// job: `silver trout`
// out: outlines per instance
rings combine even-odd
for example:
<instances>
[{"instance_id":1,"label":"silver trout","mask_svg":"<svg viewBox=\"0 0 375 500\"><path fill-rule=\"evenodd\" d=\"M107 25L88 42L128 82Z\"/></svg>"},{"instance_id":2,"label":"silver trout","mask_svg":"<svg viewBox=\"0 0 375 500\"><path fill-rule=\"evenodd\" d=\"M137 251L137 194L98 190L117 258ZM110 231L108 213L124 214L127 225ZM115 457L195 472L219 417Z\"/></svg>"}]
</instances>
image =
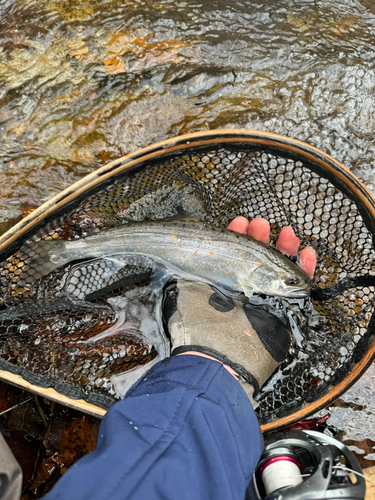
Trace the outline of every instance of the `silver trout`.
<instances>
[{"instance_id":1,"label":"silver trout","mask_svg":"<svg viewBox=\"0 0 375 500\"><path fill-rule=\"evenodd\" d=\"M243 292L248 298L254 293L295 298L307 296L311 287L311 282L303 272L294 263L274 249L251 238L223 229L219 229L199 222L162 222L140 223L108 229L81 239L68 241L60 240L40 242L35 250L36 255L27 263L36 270L35 278L40 277L74 260L94 258L109 258L125 265L129 259L135 263L134 259L145 260L155 269L165 269L168 273L203 281L227 292Z\"/></svg>"}]
</instances>

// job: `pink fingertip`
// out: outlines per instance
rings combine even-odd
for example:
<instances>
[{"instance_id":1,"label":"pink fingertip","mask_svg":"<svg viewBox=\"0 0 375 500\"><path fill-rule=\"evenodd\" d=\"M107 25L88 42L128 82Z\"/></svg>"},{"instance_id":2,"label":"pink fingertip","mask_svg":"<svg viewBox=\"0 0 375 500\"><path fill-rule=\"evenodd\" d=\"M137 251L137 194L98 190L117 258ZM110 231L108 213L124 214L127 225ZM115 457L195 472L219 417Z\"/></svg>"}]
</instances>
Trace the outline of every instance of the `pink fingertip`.
<instances>
[{"instance_id":1,"label":"pink fingertip","mask_svg":"<svg viewBox=\"0 0 375 500\"><path fill-rule=\"evenodd\" d=\"M264 219L260 218L256 218L251 221L248 228L247 232L248 236L253 238L266 244L269 244L270 240L270 225L268 221Z\"/></svg>"},{"instance_id":2,"label":"pink fingertip","mask_svg":"<svg viewBox=\"0 0 375 500\"><path fill-rule=\"evenodd\" d=\"M237 217L231 221L227 228L232 231L237 232L242 234L246 234L248 229L249 224L248 220L245 217L239 216Z\"/></svg>"},{"instance_id":3,"label":"pink fingertip","mask_svg":"<svg viewBox=\"0 0 375 500\"><path fill-rule=\"evenodd\" d=\"M291 256L297 255L300 242L299 238L295 234L293 228L290 226L286 226L288 227L283 228L280 233L278 239L276 243L276 249L282 253Z\"/></svg>"},{"instance_id":4,"label":"pink fingertip","mask_svg":"<svg viewBox=\"0 0 375 500\"><path fill-rule=\"evenodd\" d=\"M309 279L312 279L314 274L317 261L316 253L314 249L310 247L305 247L300 253L298 259L298 264L301 269L305 272Z\"/></svg>"}]
</instances>

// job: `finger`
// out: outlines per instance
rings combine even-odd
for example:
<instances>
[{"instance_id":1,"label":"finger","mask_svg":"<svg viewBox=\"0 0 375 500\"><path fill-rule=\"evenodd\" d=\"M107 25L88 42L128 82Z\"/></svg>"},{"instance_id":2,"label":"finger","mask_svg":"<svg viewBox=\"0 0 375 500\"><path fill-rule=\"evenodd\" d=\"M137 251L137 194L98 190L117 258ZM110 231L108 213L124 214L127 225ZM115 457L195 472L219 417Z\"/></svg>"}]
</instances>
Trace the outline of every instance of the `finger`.
<instances>
[{"instance_id":1,"label":"finger","mask_svg":"<svg viewBox=\"0 0 375 500\"><path fill-rule=\"evenodd\" d=\"M248 220L245 217L239 216L234 219L230 223L227 228L232 231L237 232L242 234L246 234L249 224Z\"/></svg>"},{"instance_id":2,"label":"finger","mask_svg":"<svg viewBox=\"0 0 375 500\"><path fill-rule=\"evenodd\" d=\"M248 236L253 238L266 244L269 244L270 240L270 225L268 221L264 219L260 218L256 218L251 221L248 228L247 232Z\"/></svg>"},{"instance_id":3,"label":"finger","mask_svg":"<svg viewBox=\"0 0 375 500\"><path fill-rule=\"evenodd\" d=\"M297 255L299 246L300 245L300 241L296 235L295 235L294 231L291 226L286 226L288 227L283 228L280 233L278 239L276 243L276 249L282 253L286 255L293 256Z\"/></svg>"},{"instance_id":4,"label":"finger","mask_svg":"<svg viewBox=\"0 0 375 500\"><path fill-rule=\"evenodd\" d=\"M316 253L314 249L310 247L305 247L300 253L298 259L298 264L300 268L304 271L307 276L312 280L314 273L317 261Z\"/></svg>"}]
</instances>

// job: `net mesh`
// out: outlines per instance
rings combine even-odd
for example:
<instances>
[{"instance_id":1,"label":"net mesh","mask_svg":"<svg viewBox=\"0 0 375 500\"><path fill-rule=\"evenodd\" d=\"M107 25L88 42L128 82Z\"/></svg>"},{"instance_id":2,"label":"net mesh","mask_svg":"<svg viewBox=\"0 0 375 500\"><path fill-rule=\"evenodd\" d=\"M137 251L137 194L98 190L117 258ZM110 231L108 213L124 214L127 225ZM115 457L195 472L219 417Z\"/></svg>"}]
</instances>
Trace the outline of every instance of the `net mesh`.
<instances>
[{"instance_id":1,"label":"net mesh","mask_svg":"<svg viewBox=\"0 0 375 500\"><path fill-rule=\"evenodd\" d=\"M161 219L175 215L181 208L208 223L225 228L234 217L241 215L248 218L263 217L270 222L272 243L284 226L291 225L301 241L301 247L308 245L316 250L318 258L313 287L320 291L329 290L342 280L375 275L373 238L356 203L344 193L334 179L325 178L312 164L280 152L222 146L193 149L124 172L103 186L90 191L18 240L11 253L0 259L0 368L16 372L40 385L53 386L62 392L107 406L116 400L109 377L150 361L156 354L154 347L145 342L134 318L133 327L101 341L90 342L90 338L111 327L116 320L108 299L148 285L150 272L131 264L119 270L109 261L98 259L87 262L71 263L37 280L38 271L32 264L40 240L81 238L92 232L135 221ZM374 287L358 280L353 286L348 285L338 294L320 301L310 300L302 312L298 305L288 305L288 316L297 333L287 358L260 393L258 416L262 424L293 413L307 402L314 401L345 377L366 348L373 333L369 325L373 310ZM145 293L141 299L146 306L150 296Z\"/></svg>"}]
</instances>

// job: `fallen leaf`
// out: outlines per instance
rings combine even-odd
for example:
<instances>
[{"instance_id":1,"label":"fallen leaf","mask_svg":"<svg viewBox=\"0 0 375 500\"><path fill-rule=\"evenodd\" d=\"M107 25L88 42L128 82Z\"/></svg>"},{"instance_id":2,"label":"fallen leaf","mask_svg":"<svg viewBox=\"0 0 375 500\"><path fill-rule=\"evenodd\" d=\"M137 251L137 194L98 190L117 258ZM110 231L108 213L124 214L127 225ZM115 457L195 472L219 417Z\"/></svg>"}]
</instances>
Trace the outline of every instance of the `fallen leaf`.
<instances>
[{"instance_id":1,"label":"fallen leaf","mask_svg":"<svg viewBox=\"0 0 375 500\"><path fill-rule=\"evenodd\" d=\"M369 455L373 455L375 447L375 441L369 439L365 439L361 441L345 440L342 442L347 446L352 447L354 446L359 449L363 450L363 454L358 454L355 450L351 449L361 466L363 468L374 466L374 460L366 458Z\"/></svg>"},{"instance_id":2,"label":"fallen leaf","mask_svg":"<svg viewBox=\"0 0 375 500\"><path fill-rule=\"evenodd\" d=\"M90 55L88 46L86 44L83 40L80 40L69 43L68 45L70 49L68 52L69 55L76 58L79 62L80 61L85 57L89 56Z\"/></svg>"},{"instance_id":3,"label":"fallen leaf","mask_svg":"<svg viewBox=\"0 0 375 500\"><path fill-rule=\"evenodd\" d=\"M334 32L337 36L338 35L345 33L349 33L350 31L350 27L338 22L335 22L328 25L327 24L327 28Z\"/></svg>"},{"instance_id":4,"label":"fallen leaf","mask_svg":"<svg viewBox=\"0 0 375 500\"><path fill-rule=\"evenodd\" d=\"M69 412L63 412L59 411L51 416L49 420L49 425L43 434L42 441L44 445L46 453L46 457L48 458L60 451L60 445L65 431L68 426L71 422L72 418Z\"/></svg>"},{"instance_id":5,"label":"fallen leaf","mask_svg":"<svg viewBox=\"0 0 375 500\"><path fill-rule=\"evenodd\" d=\"M151 33L144 37L140 37L133 34L131 35L124 33L118 33L116 34L111 34L107 36L107 46L109 58L104 61L106 68L113 67L111 74L118 73L124 71L124 63L121 56L130 53L138 59L146 59L157 63L168 62L173 62L178 63L185 59L186 55L182 51L192 46L179 40L148 41L155 36Z\"/></svg>"},{"instance_id":6,"label":"fallen leaf","mask_svg":"<svg viewBox=\"0 0 375 500\"><path fill-rule=\"evenodd\" d=\"M309 29L311 27L301 19L296 17L289 14L287 16L287 22L296 28L298 31L303 32Z\"/></svg>"},{"instance_id":7,"label":"fallen leaf","mask_svg":"<svg viewBox=\"0 0 375 500\"><path fill-rule=\"evenodd\" d=\"M65 473L68 468L79 459L93 450L96 446L99 429L99 422L92 423L87 416L82 416L73 421L67 428L65 431L61 442L59 456L59 461L61 465L61 473Z\"/></svg>"},{"instance_id":8,"label":"fallen leaf","mask_svg":"<svg viewBox=\"0 0 375 500\"><path fill-rule=\"evenodd\" d=\"M123 73L124 71L124 61L122 57L118 55L117 56L109 58L104 60L104 64L106 69L107 74L111 74L110 75L114 74Z\"/></svg>"},{"instance_id":9,"label":"fallen leaf","mask_svg":"<svg viewBox=\"0 0 375 500\"><path fill-rule=\"evenodd\" d=\"M31 213L42 204L41 202L32 200L34 201L30 201L22 203L19 208L22 214L22 219ZM9 166L12 167L12 165Z\"/></svg>"},{"instance_id":10,"label":"fallen leaf","mask_svg":"<svg viewBox=\"0 0 375 500\"><path fill-rule=\"evenodd\" d=\"M44 430L44 426L42 420L34 402L32 400L20 405L15 407L11 412L8 422L8 429L24 431L29 435L34 438L38 438L43 430Z\"/></svg>"},{"instance_id":11,"label":"fallen leaf","mask_svg":"<svg viewBox=\"0 0 375 500\"><path fill-rule=\"evenodd\" d=\"M72 159L81 163L82 164L90 164L95 158L95 156L89 149L85 148L77 148L73 151L72 155Z\"/></svg>"},{"instance_id":12,"label":"fallen leaf","mask_svg":"<svg viewBox=\"0 0 375 500\"><path fill-rule=\"evenodd\" d=\"M121 33L114 34L108 35L107 39L107 43L106 45L109 53L122 54L129 50L133 50L132 49L133 44L136 37Z\"/></svg>"},{"instance_id":13,"label":"fallen leaf","mask_svg":"<svg viewBox=\"0 0 375 500\"><path fill-rule=\"evenodd\" d=\"M19 389L7 385L3 383L0 383L0 413L6 411L18 402L23 391ZM11 412L9 412L4 415L5 418L9 418Z\"/></svg>"},{"instance_id":14,"label":"fallen leaf","mask_svg":"<svg viewBox=\"0 0 375 500\"><path fill-rule=\"evenodd\" d=\"M43 484L51 477L54 472L60 465L58 459L58 453L56 453L50 457L45 458L39 466L37 470L31 485L29 487L30 490L34 490Z\"/></svg>"}]
</instances>

